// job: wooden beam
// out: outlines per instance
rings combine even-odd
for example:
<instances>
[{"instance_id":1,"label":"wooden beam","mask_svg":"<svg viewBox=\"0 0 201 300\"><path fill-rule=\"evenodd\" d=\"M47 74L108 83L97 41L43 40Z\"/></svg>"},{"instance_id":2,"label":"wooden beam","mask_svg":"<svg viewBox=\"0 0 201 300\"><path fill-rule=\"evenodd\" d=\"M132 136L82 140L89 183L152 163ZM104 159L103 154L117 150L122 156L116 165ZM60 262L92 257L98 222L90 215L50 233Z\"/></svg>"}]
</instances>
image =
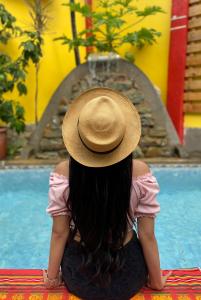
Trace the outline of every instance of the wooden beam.
<instances>
[{"instance_id":1,"label":"wooden beam","mask_svg":"<svg viewBox=\"0 0 201 300\"><path fill-rule=\"evenodd\" d=\"M189 54L190 53L194 53L201 52L201 40L200 38L200 43L190 43L187 47L187 53Z\"/></svg>"},{"instance_id":2,"label":"wooden beam","mask_svg":"<svg viewBox=\"0 0 201 300\"><path fill-rule=\"evenodd\" d=\"M188 67L193 66L200 66L201 64L201 54L194 54L196 55L191 55L187 56L187 64L186 64Z\"/></svg>"},{"instance_id":3,"label":"wooden beam","mask_svg":"<svg viewBox=\"0 0 201 300\"><path fill-rule=\"evenodd\" d=\"M189 3L192 4L201 3L201 0L189 0Z\"/></svg>"},{"instance_id":4,"label":"wooden beam","mask_svg":"<svg viewBox=\"0 0 201 300\"><path fill-rule=\"evenodd\" d=\"M201 40L201 30L191 30L190 32L189 30L188 37L188 42L199 41Z\"/></svg>"},{"instance_id":5,"label":"wooden beam","mask_svg":"<svg viewBox=\"0 0 201 300\"><path fill-rule=\"evenodd\" d=\"M184 101L194 101L192 102L197 101L201 101L201 92L185 92L184 95Z\"/></svg>"},{"instance_id":6,"label":"wooden beam","mask_svg":"<svg viewBox=\"0 0 201 300\"><path fill-rule=\"evenodd\" d=\"M194 67L188 67L190 68L186 69L185 73L185 77L187 78L191 78L195 79L201 77L201 69L199 66L198 68Z\"/></svg>"},{"instance_id":7,"label":"wooden beam","mask_svg":"<svg viewBox=\"0 0 201 300\"><path fill-rule=\"evenodd\" d=\"M188 28L191 29L192 29L196 28L201 27L201 18L198 17L194 17L190 19L188 24Z\"/></svg>"},{"instance_id":8,"label":"wooden beam","mask_svg":"<svg viewBox=\"0 0 201 300\"><path fill-rule=\"evenodd\" d=\"M201 103L184 103L184 109L185 113L199 113L197 114L201 113Z\"/></svg>"},{"instance_id":9,"label":"wooden beam","mask_svg":"<svg viewBox=\"0 0 201 300\"><path fill-rule=\"evenodd\" d=\"M185 81L185 90L190 90L195 91L195 90L197 91L201 91L201 79L197 80L189 80L191 79Z\"/></svg>"},{"instance_id":10,"label":"wooden beam","mask_svg":"<svg viewBox=\"0 0 201 300\"><path fill-rule=\"evenodd\" d=\"M189 11L189 17L191 17L201 15L201 4L195 4L197 5L190 6Z\"/></svg>"}]
</instances>

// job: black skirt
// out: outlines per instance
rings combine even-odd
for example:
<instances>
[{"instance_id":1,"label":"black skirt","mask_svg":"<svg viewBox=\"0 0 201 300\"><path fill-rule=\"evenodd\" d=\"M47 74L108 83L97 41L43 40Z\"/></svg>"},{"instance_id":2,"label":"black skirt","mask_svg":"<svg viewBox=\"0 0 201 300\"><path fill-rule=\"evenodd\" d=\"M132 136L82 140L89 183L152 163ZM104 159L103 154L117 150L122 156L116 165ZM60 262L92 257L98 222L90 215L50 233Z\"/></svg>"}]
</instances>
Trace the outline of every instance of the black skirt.
<instances>
[{"instance_id":1,"label":"black skirt","mask_svg":"<svg viewBox=\"0 0 201 300\"><path fill-rule=\"evenodd\" d=\"M125 262L122 269L112 274L111 279L111 283L106 287L102 287L95 284L90 281L88 276L79 269L82 262L82 249L79 242L73 240L66 245L61 265L62 274L64 282L69 292L84 300L128 300L133 296L146 284L148 272L140 243L135 232L134 232L133 236L129 242L119 251L123 251ZM90 272L86 273L90 275Z\"/></svg>"}]
</instances>

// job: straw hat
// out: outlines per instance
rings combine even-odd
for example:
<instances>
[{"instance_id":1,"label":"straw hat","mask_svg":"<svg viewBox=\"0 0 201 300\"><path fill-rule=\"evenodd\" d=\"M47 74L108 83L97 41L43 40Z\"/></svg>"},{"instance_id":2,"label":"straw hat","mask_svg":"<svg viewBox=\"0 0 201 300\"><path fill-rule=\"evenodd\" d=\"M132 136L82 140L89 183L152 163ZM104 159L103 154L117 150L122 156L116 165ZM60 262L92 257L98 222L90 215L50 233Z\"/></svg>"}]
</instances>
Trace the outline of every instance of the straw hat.
<instances>
[{"instance_id":1,"label":"straw hat","mask_svg":"<svg viewBox=\"0 0 201 300\"><path fill-rule=\"evenodd\" d=\"M83 165L91 167L102 167L114 164L120 161L129 155L136 147L139 141L141 133L141 129L140 118L137 111L131 102L125 96L118 92L107 88L93 88L85 92L72 102L63 120L62 130L63 140L69 154L78 162Z\"/></svg>"}]
</instances>

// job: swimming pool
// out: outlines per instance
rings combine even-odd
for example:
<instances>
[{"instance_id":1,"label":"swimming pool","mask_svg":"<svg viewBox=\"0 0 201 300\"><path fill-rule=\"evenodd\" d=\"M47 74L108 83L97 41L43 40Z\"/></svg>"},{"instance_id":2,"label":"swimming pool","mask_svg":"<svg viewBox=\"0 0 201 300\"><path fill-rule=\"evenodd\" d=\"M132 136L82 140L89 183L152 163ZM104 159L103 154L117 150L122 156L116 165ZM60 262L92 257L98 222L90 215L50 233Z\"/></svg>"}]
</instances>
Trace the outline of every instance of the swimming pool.
<instances>
[{"instance_id":1,"label":"swimming pool","mask_svg":"<svg viewBox=\"0 0 201 300\"><path fill-rule=\"evenodd\" d=\"M48 182L49 172L52 170L48 168L40 169L18 169L0 170L0 268L46 268L48 259L49 243L51 227L51 218L46 214L45 209L47 205ZM164 269L169 269L193 267L201 267L201 167L160 168L154 167L152 169L160 184L161 191L158 197L161 207L161 211L156 220L156 234L160 250L161 266Z\"/></svg>"}]
</instances>

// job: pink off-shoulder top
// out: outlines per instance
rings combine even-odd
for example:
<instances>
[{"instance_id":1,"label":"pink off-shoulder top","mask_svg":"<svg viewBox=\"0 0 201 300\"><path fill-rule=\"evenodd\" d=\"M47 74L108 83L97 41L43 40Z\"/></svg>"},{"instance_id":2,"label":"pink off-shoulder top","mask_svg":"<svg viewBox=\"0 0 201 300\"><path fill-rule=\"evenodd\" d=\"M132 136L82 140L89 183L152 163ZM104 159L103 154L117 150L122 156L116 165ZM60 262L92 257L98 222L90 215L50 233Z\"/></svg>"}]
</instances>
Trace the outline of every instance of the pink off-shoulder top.
<instances>
[{"instance_id":1,"label":"pink off-shoulder top","mask_svg":"<svg viewBox=\"0 0 201 300\"><path fill-rule=\"evenodd\" d=\"M155 217L158 212L160 211L160 207L157 201L156 196L159 191L159 187L158 183L156 179L150 171L149 173L132 179L131 191L130 202L130 208L131 214L134 219L145 216L151 217ZM67 204L69 192L69 180L64 176L53 172L50 174L49 187L49 204L46 210L52 217L62 215L71 215L67 208Z\"/></svg>"}]
</instances>

